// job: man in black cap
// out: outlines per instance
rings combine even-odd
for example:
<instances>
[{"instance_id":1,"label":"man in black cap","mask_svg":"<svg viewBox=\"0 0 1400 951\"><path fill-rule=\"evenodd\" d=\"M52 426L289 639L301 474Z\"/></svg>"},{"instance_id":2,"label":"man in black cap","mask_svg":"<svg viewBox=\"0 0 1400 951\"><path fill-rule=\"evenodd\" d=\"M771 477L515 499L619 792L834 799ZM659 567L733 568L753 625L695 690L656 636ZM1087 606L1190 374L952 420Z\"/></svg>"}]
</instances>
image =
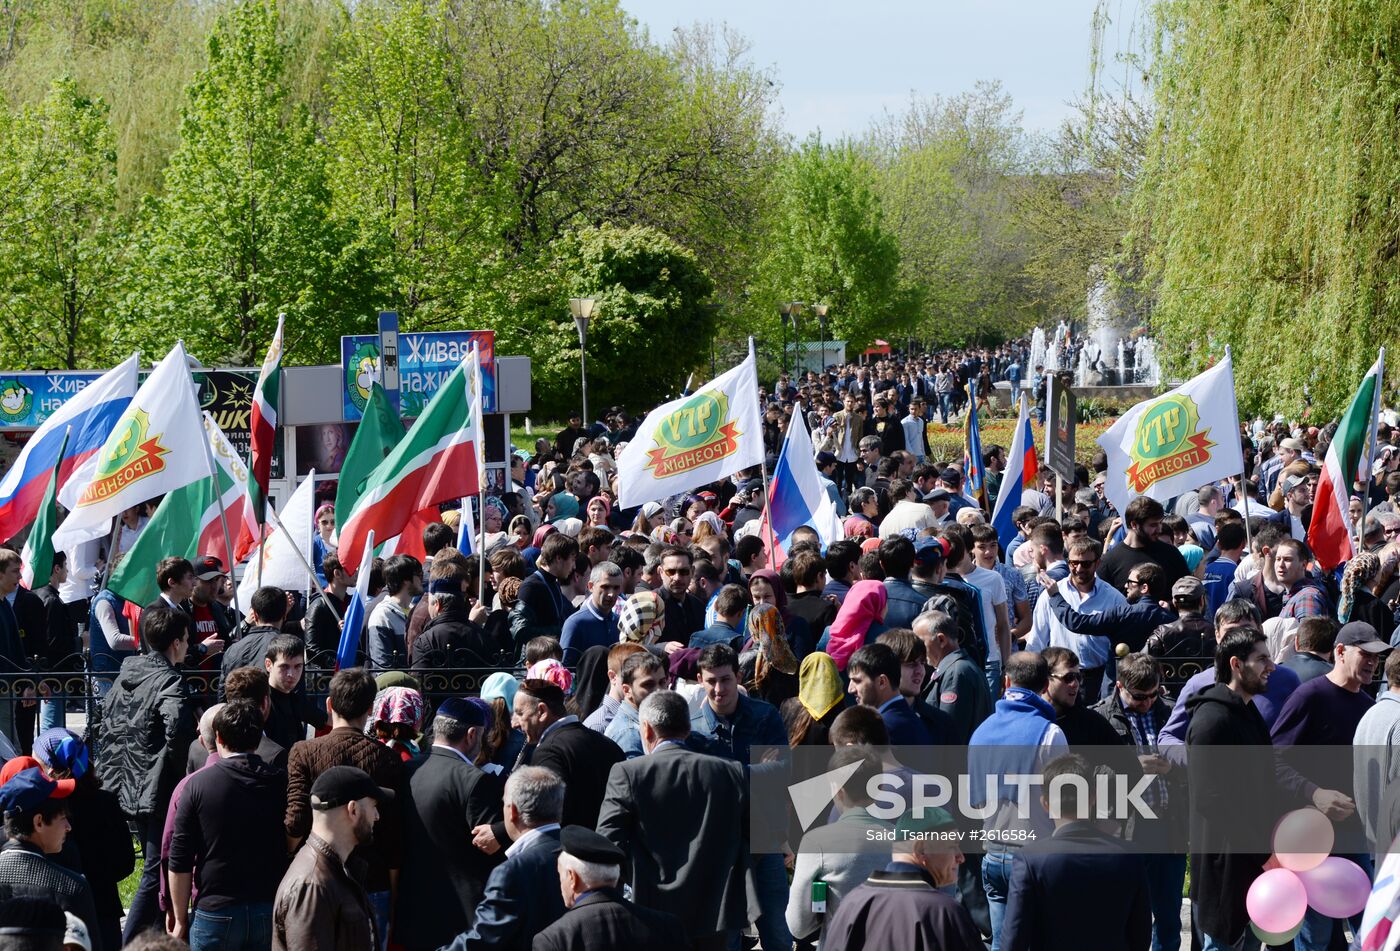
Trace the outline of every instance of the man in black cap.
<instances>
[{"instance_id":1,"label":"man in black cap","mask_svg":"<svg viewBox=\"0 0 1400 951\"><path fill-rule=\"evenodd\" d=\"M414 859L403 866L395 941L411 951L438 948L469 928L491 872L502 856L486 854L473 845L472 828L502 819L502 781L473 764L487 726L483 709L464 699L452 696L443 702L431 723L433 743L427 756L416 763L409 776L403 803L404 849Z\"/></svg>"},{"instance_id":2,"label":"man in black cap","mask_svg":"<svg viewBox=\"0 0 1400 951\"><path fill-rule=\"evenodd\" d=\"M312 832L293 859L276 892L273 916L273 951L363 951L380 946L376 933L374 913L365 891L344 865L356 847L370 840L381 804L393 799L393 791L378 786L364 770L342 765L324 770L311 787Z\"/></svg>"},{"instance_id":3,"label":"man in black cap","mask_svg":"<svg viewBox=\"0 0 1400 951\"><path fill-rule=\"evenodd\" d=\"M41 769L32 767L17 773L0 787L0 812L3 816L6 841L0 851L0 907L18 898L44 898L54 901L65 911L72 912L87 925L90 933L95 933L97 921L91 888L82 876L65 868L52 858L61 851L70 828L65 800L74 790L76 781L69 779L56 781L46 778ZM9 947L1 940L0 946Z\"/></svg>"},{"instance_id":4,"label":"man in black cap","mask_svg":"<svg viewBox=\"0 0 1400 951\"><path fill-rule=\"evenodd\" d=\"M190 611L195 623L195 642L203 642L211 637L227 643L234 627L234 622L226 608L217 599L218 588L227 575L222 560L213 555L202 555L194 561L195 582L190 599Z\"/></svg>"},{"instance_id":5,"label":"man in black cap","mask_svg":"<svg viewBox=\"0 0 1400 951\"><path fill-rule=\"evenodd\" d=\"M535 938L533 951L585 951L624 948L634 951L660 950L675 940L681 924L673 915L635 905L623 898L619 885L625 854L604 836L582 826L566 826L560 832L561 850L557 861L562 899L568 912Z\"/></svg>"}]
</instances>

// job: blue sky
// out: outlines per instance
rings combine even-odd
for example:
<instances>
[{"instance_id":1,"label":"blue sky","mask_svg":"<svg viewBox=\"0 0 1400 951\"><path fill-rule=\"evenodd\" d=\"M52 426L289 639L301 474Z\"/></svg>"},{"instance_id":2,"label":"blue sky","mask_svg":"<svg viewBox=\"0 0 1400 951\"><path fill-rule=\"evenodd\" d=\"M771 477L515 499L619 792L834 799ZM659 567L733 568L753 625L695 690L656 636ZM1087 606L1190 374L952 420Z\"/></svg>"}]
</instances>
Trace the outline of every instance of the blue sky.
<instances>
[{"instance_id":1,"label":"blue sky","mask_svg":"<svg viewBox=\"0 0 1400 951\"><path fill-rule=\"evenodd\" d=\"M826 139L862 132L883 110L901 112L912 91L920 95L952 95L970 89L977 80L999 79L1024 114L1025 127L1031 132L1052 132L1070 112L1067 103L1085 90L1089 77L1091 20L1099 0L807 0L705 0L701 4L670 0L621 0L621 5L663 44L674 27L700 21L726 22L751 40L754 64L776 69L786 130L800 138L820 129ZM1141 0L1103 0L1110 17L1105 46L1110 52L1136 46ZM1111 73L1121 77L1124 68L1112 65Z\"/></svg>"}]
</instances>

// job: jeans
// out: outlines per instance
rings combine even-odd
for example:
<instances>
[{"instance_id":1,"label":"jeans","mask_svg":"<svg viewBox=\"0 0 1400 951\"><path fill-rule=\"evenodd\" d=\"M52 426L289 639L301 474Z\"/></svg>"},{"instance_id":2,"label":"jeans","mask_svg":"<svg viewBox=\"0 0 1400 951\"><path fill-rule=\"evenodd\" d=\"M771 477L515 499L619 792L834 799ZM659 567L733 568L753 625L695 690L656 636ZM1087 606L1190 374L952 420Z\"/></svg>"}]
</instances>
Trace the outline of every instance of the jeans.
<instances>
[{"instance_id":1,"label":"jeans","mask_svg":"<svg viewBox=\"0 0 1400 951\"><path fill-rule=\"evenodd\" d=\"M138 817L135 821L137 836L141 841L143 858L140 878L123 927L123 944L130 944L137 935L154 926L164 927L164 916L158 902L158 886L160 870L160 848L165 816L168 810L168 801L157 803L157 807L151 815Z\"/></svg>"},{"instance_id":2,"label":"jeans","mask_svg":"<svg viewBox=\"0 0 1400 951\"><path fill-rule=\"evenodd\" d=\"M1152 951L1178 951L1180 945L1182 897L1187 860L1185 855L1163 854L1144 855L1147 876L1149 897L1153 919L1153 936Z\"/></svg>"},{"instance_id":3,"label":"jeans","mask_svg":"<svg viewBox=\"0 0 1400 951\"><path fill-rule=\"evenodd\" d=\"M48 730L65 726L66 701L58 700L44 700L40 702L39 725L39 731L41 735Z\"/></svg>"},{"instance_id":4,"label":"jeans","mask_svg":"<svg viewBox=\"0 0 1400 951\"><path fill-rule=\"evenodd\" d=\"M189 944L191 951L263 951L272 945L273 906L271 902L248 902L229 905L212 913L196 908L189 930Z\"/></svg>"},{"instance_id":5,"label":"jeans","mask_svg":"<svg viewBox=\"0 0 1400 951\"><path fill-rule=\"evenodd\" d=\"M786 923L786 911L789 889L787 874L781 853L754 856L749 876L758 909L756 924L762 948L786 949L791 947L793 940Z\"/></svg>"},{"instance_id":6,"label":"jeans","mask_svg":"<svg viewBox=\"0 0 1400 951\"><path fill-rule=\"evenodd\" d=\"M982 862L982 881L987 897L991 921L992 936L991 951L1000 951L1000 936L1006 911L1013 854L1010 850L989 851L984 856Z\"/></svg>"},{"instance_id":7,"label":"jeans","mask_svg":"<svg viewBox=\"0 0 1400 951\"><path fill-rule=\"evenodd\" d=\"M1002 661L988 661L984 666L984 673L991 696L994 701L1001 696L1003 686Z\"/></svg>"},{"instance_id":8,"label":"jeans","mask_svg":"<svg viewBox=\"0 0 1400 951\"><path fill-rule=\"evenodd\" d=\"M941 421L945 426L948 422L952 407L952 394L948 392L941 392L936 394L939 413Z\"/></svg>"},{"instance_id":9,"label":"jeans","mask_svg":"<svg viewBox=\"0 0 1400 951\"><path fill-rule=\"evenodd\" d=\"M1304 917L1301 929L1294 939L1295 951L1326 951L1332 939L1334 927L1340 920L1327 917L1309 907ZM1370 877L1374 878L1374 867L1370 855L1347 855L1346 857L1364 869ZM1362 915L1358 914L1349 919L1352 932L1359 935Z\"/></svg>"},{"instance_id":10,"label":"jeans","mask_svg":"<svg viewBox=\"0 0 1400 951\"><path fill-rule=\"evenodd\" d=\"M374 914L378 951L387 951L390 914L391 893L387 891L368 893L368 899Z\"/></svg>"}]
</instances>

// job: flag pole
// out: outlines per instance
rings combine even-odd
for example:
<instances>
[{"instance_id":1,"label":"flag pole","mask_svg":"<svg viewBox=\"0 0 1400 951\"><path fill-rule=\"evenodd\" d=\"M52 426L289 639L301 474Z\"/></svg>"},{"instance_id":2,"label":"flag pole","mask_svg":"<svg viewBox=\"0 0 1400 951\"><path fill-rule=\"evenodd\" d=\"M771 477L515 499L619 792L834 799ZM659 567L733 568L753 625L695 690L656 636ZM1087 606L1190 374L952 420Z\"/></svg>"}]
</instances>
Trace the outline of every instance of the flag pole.
<instances>
[{"instance_id":1,"label":"flag pole","mask_svg":"<svg viewBox=\"0 0 1400 951\"><path fill-rule=\"evenodd\" d=\"M219 511L220 520L229 560L228 566L230 582L232 582L234 551L226 516L226 511L222 496L223 495L209 441L207 438L204 446L207 466ZM236 585L232 585L235 610L239 616L243 615ZM205 410L204 419L206 426L216 425L209 413ZM259 558L259 568L263 559Z\"/></svg>"},{"instance_id":2,"label":"flag pole","mask_svg":"<svg viewBox=\"0 0 1400 951\"><path fill-rule=\"evenodd\" d=\"M486 577L485 526L485 503L486 493L484 427L481 417L484 410L483 378L481 368L480 345L473 342L473 375L472 386L475 399L473 426L473 435L477 444L474 452L478 478L478 502L477 515L479 572L478 585L478 605L483 605L485 598ZM507 449L509 454L509 433L506 437Z\"/></svg>"},{"instance_id":3,"label":"flag pole","mask_svg":"<svg viewBox=\"0 0 1400 951\"><path fill-rule=\"evenodd\" d=\"M1363 485L1363 514L1356 527L1356 541L1353 552L1362 551L1364 535L1364 526L1370 507L1371 482L1374 476L1372 469L1374 462L1375 446L1378 435L1378 421L1382 398L1385 348L1381 346L1377 362L1377 376L1372 406L1368 422L1368 437L1366 442L1365 459L1366 480Z\"/></svg>"},{"instance_id":4,"label":"flag pole","mask_svg":"<svg viewBox=\"0 0 1400 951\"><path fill-rule=\"evenodd\" d=\"M771 520L769 475L766 466L766 447L765 445L760 463L763 498L763 506L762 525L766 526L768 536L769 556L769 562L773 565L777 552L776 540ZM756 360L753 365L755 389L756 394L758 387ZM749 337L749 356L753 357L753 338ZM760 406L760 416L764 409Z\"/></svg>"},{"instance_id":5,"label":"flag pole","mask_svg":"<svg viewBox=\"0 0 1400 951\"><path fill-rule=\"evenodd\" d=\"M319 581L305 554L301 550L294 542L292 546L306 571L312 583L319 589ZM271 505L267 509L267 514L270 520L275 523L276 528L292 537ZM343 621L343 617L328 598L327 603L338 622ZM261 563L262 553L260 549L259 556Z\"/></svg>"}]
</instances>

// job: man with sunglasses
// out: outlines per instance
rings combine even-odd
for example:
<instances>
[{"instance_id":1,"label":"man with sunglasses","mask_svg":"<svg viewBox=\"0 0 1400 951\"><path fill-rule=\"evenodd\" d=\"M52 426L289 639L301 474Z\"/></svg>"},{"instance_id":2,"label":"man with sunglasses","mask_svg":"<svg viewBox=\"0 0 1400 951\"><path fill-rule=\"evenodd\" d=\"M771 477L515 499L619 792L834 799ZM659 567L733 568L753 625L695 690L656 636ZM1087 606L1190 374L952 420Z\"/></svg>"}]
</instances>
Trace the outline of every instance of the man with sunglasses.
<instances>
[{"instance_id":1,"label":"man with sunglasses","mask_svg":"<svg viewBox=\"0 0 1400 951\"><path fill-rule=\"evenodd\" d=\"M1048 588L1040 596L1033 613L1032 628L1025 647L1029 651L1039 651L1050 646L1067 647L1075 653L1083 665L1083 680L1079 702L1085 706L1098 699L1112 648L1109 636L1085 633L1065 625L1052 611L1051 602L1055 596ZM1106 581L1095 574L1101 552L1100 544L1090 539L1083 539L1073 543L1068 550L1069 585L1057 585L1057 593L1072 608L1084 615L1097 615L1117 609L1126 603L1124 596Z\"/></svg>"},{"instance_id":2,"label":"man with sunglasses","mask_svg":"<svg viewBox=\"0 0 1400 951\"><path fill-rule=\"evenodd\" d=\"M1142 796L1159 818L1132 817L1123 830L1124 839L1133 843L1133 851L1142 852L1148 875L1149 902L1153 913L1154 946L1162 951L1176 951L1180 946L1180 907L1186 868L1185 852L1173 852L1167 845L1186 841L1186 795L1184 770L1172 770L1170 762L1158 754L1158 736L1171 715L1174 703L1161 686L1161 674L1157 661L1146 653L1132 653L1119 660L1114 691L1090 709L1102 717L1116 734L1136 751L1136 770L1157 777L1145 790Z\"/></svg>"},{"instance_id":3,"label":"man with sunglasses","mask_svg":"<svg viewBox=\"0 0 1400 951\"><path fill-rule=\"evenodd\" d=\"M1102 750L1086 751L1080 748L1117 747L1124 741L1101 716L1079 701L1082 690L1083 677L1079 659L1073 651L1065 647L1051 646L1040 652L1050 671L1049 683L1041 695L1055 710L1057 724L1063 732L1071 749L1081 752L1092 752L1093 765L1098 766L1105 757ZM1106 757L1115 761L1104 764L1120 768L1127 765L1126 758Z\"/></svg>"}]
</instances>

